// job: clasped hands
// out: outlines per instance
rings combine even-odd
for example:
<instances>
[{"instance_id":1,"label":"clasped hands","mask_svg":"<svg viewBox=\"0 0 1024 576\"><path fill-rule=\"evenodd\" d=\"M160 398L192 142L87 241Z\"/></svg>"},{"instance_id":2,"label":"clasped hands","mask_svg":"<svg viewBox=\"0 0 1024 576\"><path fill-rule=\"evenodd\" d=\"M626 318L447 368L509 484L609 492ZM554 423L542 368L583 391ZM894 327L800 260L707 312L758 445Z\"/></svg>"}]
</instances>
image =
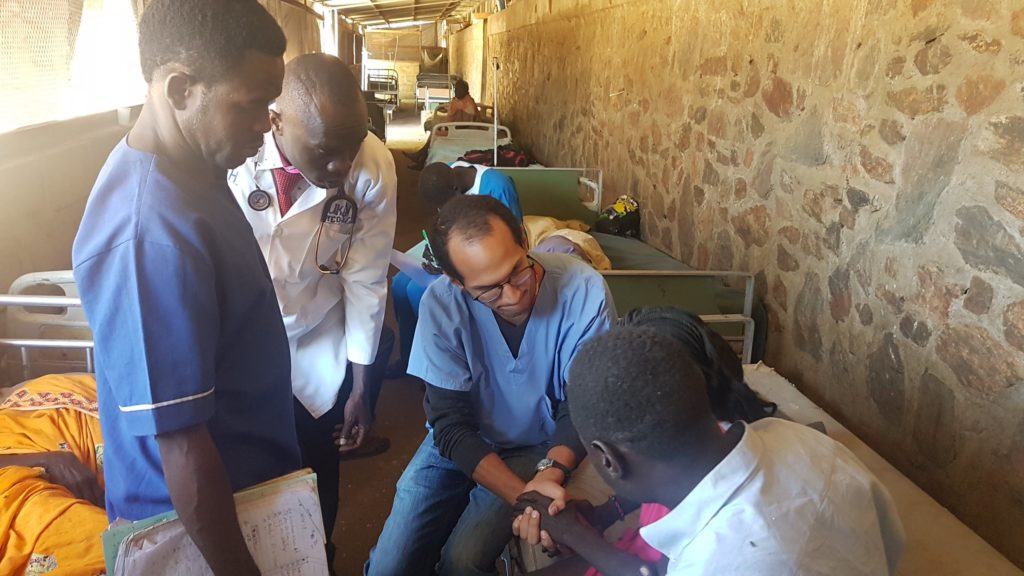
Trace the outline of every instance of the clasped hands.
<instances>
[{"instance_id":1,"label":"clasped hands","mask_svg":"<svg viewBox=\"0 0 1024 576\"><path fill-rule=\"evenodd\" d=\"M553 499L537 491L527 491L518 498L514 508L513 533L526 543L534 545L539 543L552 556L560 552L560 547L572 549L574 540L586 531L593 531L590 520L593 509L589 502L574 500L569 501Z\"/></svg>"}]
</instances>

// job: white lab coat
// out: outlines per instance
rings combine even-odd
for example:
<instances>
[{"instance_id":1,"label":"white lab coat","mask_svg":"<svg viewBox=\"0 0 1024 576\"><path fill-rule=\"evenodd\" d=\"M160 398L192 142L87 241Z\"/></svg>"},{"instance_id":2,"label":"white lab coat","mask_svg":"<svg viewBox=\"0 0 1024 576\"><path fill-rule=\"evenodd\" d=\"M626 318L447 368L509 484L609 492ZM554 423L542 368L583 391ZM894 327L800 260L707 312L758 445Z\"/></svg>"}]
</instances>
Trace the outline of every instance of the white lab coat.
<instances>
[{"instance_id":1,"label":"white lab coat","mask_svg":"<svg viewBox=\"0 0 1024 576\"><path fill-rule=\"evenodd\" d=\"M314 417L319 417L335 405L349 362L370 365L376 356L386 306L388 266L395 233L397 181L392 154L376 136L368 134L356 157L344 186L345 193L356 202L358 212L351 247L340 275L321 274L314 256L317 232L325 202L335 191L318 188L305 181L299 183L292 194L294 204L282 219L271 169L282 167L282 161L272 134L268 132L259 153L228 174L228 183L251 226L265 258L275 287L290 345L293 394ZM326 264L343 251L349 236L326 225L320 241L319 262ZM249 195L258 188L270 194L271 202L267 210L257 211L249 206Z\"/></svg>"},{"instance_id":2,"label":"white lab coat","mask_svg":"<svg viewBox=\"0 0 1024 576\"><path fill-rule=\"evenodd\" d=\"M894 574L907 539L893 501L885 487L845 446L806 426L772 417L746 425L743 437L734 449L666 516L639 530L645 542L669 558L667 576L710 576L731 575L758 576L794 575L879 576Z\"/></svg>"}]
</instances>

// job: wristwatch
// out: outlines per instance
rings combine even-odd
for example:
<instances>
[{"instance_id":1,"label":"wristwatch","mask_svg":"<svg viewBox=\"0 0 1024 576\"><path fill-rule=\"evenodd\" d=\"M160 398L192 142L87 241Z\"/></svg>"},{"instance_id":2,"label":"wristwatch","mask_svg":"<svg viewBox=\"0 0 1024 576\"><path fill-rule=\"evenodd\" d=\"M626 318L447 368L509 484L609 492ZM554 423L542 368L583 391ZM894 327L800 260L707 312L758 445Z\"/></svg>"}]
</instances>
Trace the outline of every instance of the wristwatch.
<instances>
[{"instance_id":1,"label":"wristwatch","mask_svg":"<svg viewBox=\"0 0 1024 576\"><path fill-rule=\"evenodd\" d=\"M571 474L571 470L567 467L555 460L548 458L544 458L537 463L536 470L537 473L541 472L550 468L555 468L563 472L565 481L567 482Z\"/></svg>"}]
</instances>

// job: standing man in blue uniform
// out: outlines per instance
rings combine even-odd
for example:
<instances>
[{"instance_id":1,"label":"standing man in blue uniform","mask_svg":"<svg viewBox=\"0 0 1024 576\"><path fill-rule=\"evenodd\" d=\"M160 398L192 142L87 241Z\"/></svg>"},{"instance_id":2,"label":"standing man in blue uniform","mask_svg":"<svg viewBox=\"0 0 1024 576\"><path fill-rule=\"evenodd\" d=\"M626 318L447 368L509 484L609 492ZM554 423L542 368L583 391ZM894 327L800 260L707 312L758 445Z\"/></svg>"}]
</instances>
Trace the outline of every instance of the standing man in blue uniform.
<instances>
[{"instance_id":1,"label":"standing man in blue uniform","mask_svg":"<svg viewBox=\"0 0 1024 576\"><path fill-rule=\"evenodd\" d=\"M579 259L568 255L528 253L524 229L511 211L492 197L460 196L444 205L429 235L431 247L446 276L430 285L423 299L408 372L426 382L425 408L430 430L400 479L392 510L365 570L369 576L408 576L438 574L442 576L474 576L495 574L495 562L512 535L511 507L523 492L537 491L564 502L564 483L585 452L573 427L564 391L570 362L585 341L610 329L616 314L608 288L600 274Z\"/></svg>"},{"instance_id":2,"label":"standing man in blue uniform","mask_svg":"<svg viewBox=\"0 0 1024 576\"><path fill-rule=\"evenodd\" d=\"M253 234L226 184L225 173L257 152L270 125L266 107L281 93L285 37L273 18L254 0L152 0L142 16L139 28L141 65L150 89L139 120L108 158L94 186L73 250L74 273L96 345L98 391L105 446L106 506L108 517L136 520L173 509L216 576L260 574L240 532L232 492L298 469L300 461L292 410L288 342L268 271Z\"/></svg>"}]
</instances>

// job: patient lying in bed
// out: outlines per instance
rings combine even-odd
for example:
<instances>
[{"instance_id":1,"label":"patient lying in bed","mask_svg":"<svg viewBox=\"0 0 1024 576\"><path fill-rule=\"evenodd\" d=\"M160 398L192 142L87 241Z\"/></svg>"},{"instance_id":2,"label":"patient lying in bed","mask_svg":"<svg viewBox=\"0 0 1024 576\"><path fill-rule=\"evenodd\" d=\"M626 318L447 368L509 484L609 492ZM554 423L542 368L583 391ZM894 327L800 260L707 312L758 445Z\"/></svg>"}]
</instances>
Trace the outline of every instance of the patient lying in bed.
<instances>
[{"instance_id":1,"label":"patient lying in bed","mask_svg":"<svg viewBox=\"0 0 1024 576\"><path fill-rule=\"evenodd\" d=\"M92 575L104 573L104 566L100 536L109 524L103 507L102 446L94 377L81 375L50 375L23 383L0 404L0 503L0 574L45 574L51 572L70 575Z\"/></svg>"},{"instance_id":2,"label":"patient lying in bed","mask_svg":"<svg viewBox=\"0 0 1024 576\"><path fill-rule=\"evenodd\" d=\"M551 217L526 215L522 220L528 236L529 244L535 252L545 252L566 253L580 258L598 270L610 270L612 266L610 261L594 237L588 233L589 227L582 222L576 220L562 221Z\"/></svg>"}]
</instances>

